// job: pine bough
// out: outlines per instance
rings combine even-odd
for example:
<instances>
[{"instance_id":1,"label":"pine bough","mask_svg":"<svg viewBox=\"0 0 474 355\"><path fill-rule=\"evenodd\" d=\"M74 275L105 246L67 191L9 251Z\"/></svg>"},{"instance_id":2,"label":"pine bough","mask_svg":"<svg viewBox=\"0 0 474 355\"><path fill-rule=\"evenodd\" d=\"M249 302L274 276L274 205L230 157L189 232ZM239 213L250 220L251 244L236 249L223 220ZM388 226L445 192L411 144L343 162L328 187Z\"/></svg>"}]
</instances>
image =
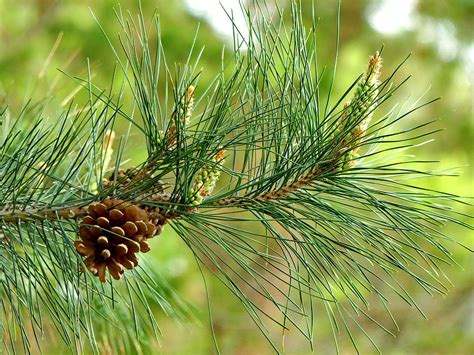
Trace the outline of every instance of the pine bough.
<instances>
[{"instance_id":1,"label":"pine bough","mask_svg":"<svg viewBox=\"0 0 474 355\"><path fill-rule=\"evenodd\" d=\"M285 329L296 329L312 343L317 309L325 309L336 339L342 326L358 346L351 332L363 316L389 331L369 315L368 294L376 295L389 314L387 289L414 307L418 307L399 279L402 273L412 278L429 293L445 292L440 265L451 261L442 226L449 222L473 229L452 206L466 201L449 193L427 190L413 183L415 178L436 175L411 167L420 165L402 152L423 142L432 133L429 122L403 129L397 127L419 107L403 112L394 107L383 115L380 108L399 87L392 83L398 69L381 80L382 59L379 51L370 57L366 70L340 98L320 97L320 83L325 79L317 64L315 23L309 31L304 28L298 6L292 5L289 30L283 16L269 20L258 7L246 11L251 29L246 51L239 50L243 42L236 29L235 52L208 87L201 87L196 67L200 54L192 55L172 76L159 35L159 18L154 16L153 41L141 15L138 20L116 13L123 31L120 40L121 56L105 33L119 64L110 90L100 90L88 79L77 79L90 98L82 107L72 103L51 123L43 116L44 104L28 104L15 119L9 120L9 109L3 109L0 155L0 289L3 347L14 349L20 339L28 352L35 340L39 346L47 327L54 329L71 349L81 352L88 348L98 352L105 333L112 339L117 326L128 334L110 346L127 350L137 347L137 336L160 332L153 310L157 305L167 313L187 319L192 312L153 267L139 266L141 254L159 246L160 239L149 240L164 229L172 228L201 264L222 281L237 298L276 351L280 350L267 328L269 319ZM143 136L148 158L140 165L123 169L127 156L132 156ZM134 135L125 134L118 138L115 124L126 121ZM124 79L118 93L112 93L120 77Z\"/></svg>"}]
</instances>

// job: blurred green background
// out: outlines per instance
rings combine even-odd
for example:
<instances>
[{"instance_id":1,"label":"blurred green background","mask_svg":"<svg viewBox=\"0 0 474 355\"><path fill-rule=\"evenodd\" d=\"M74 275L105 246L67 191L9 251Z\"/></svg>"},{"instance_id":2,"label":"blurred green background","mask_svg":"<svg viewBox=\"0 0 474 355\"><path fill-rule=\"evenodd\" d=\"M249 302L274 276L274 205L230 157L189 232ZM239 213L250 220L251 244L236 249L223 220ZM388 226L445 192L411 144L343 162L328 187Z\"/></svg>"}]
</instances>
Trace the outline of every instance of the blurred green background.
<instances>
[{"instance_id":1,"label":"blurred green background","mask_svg":"<svg viewBox=\"0 0 474 355\"><path fill-rule=\"evenodd\" d=\"M412 79L398 93L392 102L412 102L421 97L425 100L441 96L441 100L415 113L410 119L418 122L437 119L436 127L447 129L438 135L433 143L420 147L417 152L419 158L442 161L431 167L438 170L456 166L461 177L419 182L426 187L444 190L463 195L473 195L474 118L473 113L474 43L472 24L474 20L474 0L441 1L433 0L342 0L340 43L335 94L342 93L365 67L368 56L385 44L384 55L385 74L394 69L408 53L413 53L400 76L413 75ZM31 97L43 97L53 94L63 99L75 92L77 85L56 69L60 68L71 75L86 77L87 58L90 62L95 84L107 89L115 60L91 15L89 6L111 37L120 30L112 11L116 0L91 1L65 0L0 0L0 103L18 109ZM427 321L400 300L394 299L391 307L401 329L394 339L369 322L364 326L386 354L471 354L474 350L474 267L472 254L453 245L454 257L461 265L446 268L447 275L453 284L447 297L429 296L407 280L407 286L428 317ZM201 276L192 256L181 241L168 230L154 244L151 252L147 256L150 264L159 269L185 299L196 306L198 320L187 325L159 314L163 335L159 343L149 339L145 353L154 352L186 354L207 354L213 352L212 338L208 324L207 300ZM215 0L163 0L150 1L142 0L144 14L150 18L156 7L161 17L162 37L169 63L185 61L198 24L201 24L196 48L206 46L200 65L205 69L200 84L203 88L219 69L223 44L230 46L229 25ZM271 349L235 299L216 281L208 277L214 325L223 354L271 354ZM331 68L334 61L336 41L337 1L315 1L315 13L318 18L319 62ZM334 353L334 348L328 323L323 312L317 322L315 352L319 354ZM286 335L285 345L288 353L301 354L310 353L307 344L297 333ZM451 226L445 230L459 241L473 247L473 235ZM49 354L63 351L60 342L53 335L44 349ZM137 14L137 0L121 1L122 8ZM354 353L349 340L342 338L340 348L342 353ZM312 1L302 0L304 14L310 22ZM366 353L375 352L368 341L361 338L361 352ZM144 157L145 151L135 153L130 164L137 163ZM237 1L227 0L223 4L236 7ZM380 309L382 322L389 317ZM280 1L283 7L288 6L288 1ZM463 212L469 214L473 211L466 208Z\"/></svg>"}]
</instances>

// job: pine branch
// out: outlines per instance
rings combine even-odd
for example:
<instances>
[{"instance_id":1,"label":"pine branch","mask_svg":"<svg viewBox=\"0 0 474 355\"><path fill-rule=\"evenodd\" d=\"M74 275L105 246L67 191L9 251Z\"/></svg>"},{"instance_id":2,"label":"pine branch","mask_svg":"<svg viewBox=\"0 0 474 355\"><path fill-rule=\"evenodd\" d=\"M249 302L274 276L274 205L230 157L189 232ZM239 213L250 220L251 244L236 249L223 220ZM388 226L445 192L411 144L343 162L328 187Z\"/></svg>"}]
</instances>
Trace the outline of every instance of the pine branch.
<instances>
[{"instance_id":1,"label":"pine branch","mask_svg":"<svg viewBox=\"0 0 474 355\"><path fill-rule=\"evenodd\" d=\"M97 353L97 319L134 322L135 333L159 334L151 303L160 304L163 310L187 316L190 311L158 274L142 267L142 255L154 247L154 237L169 225L197 259L233 293L276 351L280 350L266 330L268 319L286 330L295 329L312 342L317 303L325 311L336 335L343 326L351 338L362 317L391 332L370 314L368 294L374 294L385 308L390 299L387 290L418 309L398 274L408 276L429 294L445 292L442 266L453 262L442 226L451 223L472 230L471 218L451 207L471 204L464 197L418 187L412 179L442 175L409 166L417 162L396 155L417 146L435 132L428 123L398 129L397 124L424 105L398 112L393 108L385 115L380 107L388 102L400 86L392 84L399 68L382 80L380 51L371 56L367 67L340 98L328 97L322 105L320 87L322 73L317 70L315 25L307 32L298 5L291 5L291 27L287 29L282 11L276 19L267 19L265 9L256 3L243 9L249 20L250 32L245 55L239 51L241 39L236 28L235 53L207 88L201 83L193 50L173 78L160 37L152 46L149 31L142 14L136 19L116 13L122 32L118 51L104 32L125 78L117 95L113 95L115 73L109 90L99 89L88 79L74 78L90 98L82 107L71 105L50 124L46 124L42 104L26 106L9 128L4 125L0 151L0 289L2 312L16 321L1 330L11 337L19 328L26 350L31 347L25 318L31 319L34 331L41 333L44 312L71 349L81 348L86 342ZM138 166L124 168L124 157L132 154L137 144L128 142L129 134L119 137L114 124L123 119L143 140L149 156ZM165 93L173 92L173 101L160 96L158 88L164 86ZM160 34L158 17L153 18L154 31ZM133 107L126 106L125 94L134 99ZM115 306L122 305L122 315L116 314Z\"/></svg>"}]
</instances>

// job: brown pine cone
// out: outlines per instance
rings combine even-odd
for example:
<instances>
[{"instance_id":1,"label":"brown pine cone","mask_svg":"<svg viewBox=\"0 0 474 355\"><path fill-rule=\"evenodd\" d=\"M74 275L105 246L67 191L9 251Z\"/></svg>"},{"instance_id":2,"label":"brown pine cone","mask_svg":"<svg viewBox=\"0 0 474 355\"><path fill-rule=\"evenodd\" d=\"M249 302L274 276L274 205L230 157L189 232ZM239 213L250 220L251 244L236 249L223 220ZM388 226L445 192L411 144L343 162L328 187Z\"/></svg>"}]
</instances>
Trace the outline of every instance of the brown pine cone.
<instances>
[{"instance_id":1,"label":"brown pine cone","mask_svg":"<svg viewBox=\"0 0 474 355\"><path fill-rule=\"evenodd\" d=\"M119 169L117 172L117 176L115 176L115 172L111 174L108 179L104 179L103 182L103 186L107 188L108 187L112 185L115 181L119 181L119 183L118 187L124 187L128 185L132 182L132 179L136 178L137 174L137 173L134 168L131 168L127 169Z\"/></svg>"},{"instance_id":2,"label":"brown pine cone","mask_svg":"<svg viewBox=\"0 0 474 355\"><path fill-rule=\"evenodd\" d=\"M118 169L116 177L114 172L107 178L109 179L104 179L102 183L104 188L107 188L114 184L118 182L116 188L121 189L125 189L133 183L139 182L142 179L146 178L148 171L147 169L139 170L133 167L126 169ZM163 193L164 189L164 183L159 179L156 184L153 188L151 192L155 194Z\"/></svg>"},{"instance_id":3,"label":"brown pine cone","mask_svg":"<svg viewBox=\"0 0 474 355\"><path fill-rule=\"evenodd\" d=\"M74 242L75 248L81 256L86 257L83 261L89 271L98 276L101 282L105 282L106 268L114 279L120 279L125 269L132 269L139 264L135 253L141 252L145 253L150 250L147 240L161 233L162 225L156 225L151 222L146 211L138 206L118 199L106 199L100 203L91 204L88 208L88 213L81 222L79 230L80 239Z\"/></svg>"}]
</instances>

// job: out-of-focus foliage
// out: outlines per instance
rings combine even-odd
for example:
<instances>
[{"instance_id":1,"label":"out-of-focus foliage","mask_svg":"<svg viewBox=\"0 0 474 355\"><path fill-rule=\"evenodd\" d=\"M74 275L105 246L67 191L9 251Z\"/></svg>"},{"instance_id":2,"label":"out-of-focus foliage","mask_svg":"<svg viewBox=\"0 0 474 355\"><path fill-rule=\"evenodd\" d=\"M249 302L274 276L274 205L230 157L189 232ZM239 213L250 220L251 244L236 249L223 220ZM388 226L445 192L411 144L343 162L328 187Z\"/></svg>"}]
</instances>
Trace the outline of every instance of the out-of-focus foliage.
<instances>
[{"instance_id":1,"label":"out-of-focus foliage","mask_svg":"<svg viewBox=\"0 0 474 355\"><path fill-rule=\"evenodd\" d=\"M432 166L439 168L458 167L454 172L463 172L460 178L444 178L442 185L424 187L445 190L462 195L474 195L473 186L474 136L474 122L472 101L474 68L473 59L474 46L471 27L474 14L474 4L471 0L453 1L420 0L413 13L413 27L390 35L384 35L370 26L370 17L382 0L342 1L341 10L337 76L334 97L338 97L353 81L364 67L368 56L384 44L385 67L389 73L411 51L412 57L403 68L401 76L410 74L414 78L397 93L400 104L412 104L423 95L427 98L442 96L441 100L423 109L413 116L414 120L440 119L436 126L447 129L437 136L435 142L419 148L422 158L443 161ZM107 87L116 62L89 10L89 6L109 34L116 33L118 28L113 11L116 1L0 0L0 105L6 101L19 108L31 97L47 97L54 91L56 96L66 97L76 91L77 84L59 72L57 67L72 76L87 76L87 59L91 64L91 75L98 86ZM438 353L467 354L474 346L474 267L471 254L464 250L455 248L455 257L462 267L447 267L446 271L453 284L447 298L427 296L407 281L407 286L428 316L428 322L415 312L406 312L406 304L391 304L401 330L392 329L398 336L393 339L374 325L366 324L366 329L386 353ZM200 272L186 248L168 229L147 259L151 265L160 269L184 298L197 305L202 326L194 327L161 317L162 334L161 349L167 353L210 353L214 346L208 323L207 299ZM223 353L265 353L270 351L268 345L255 329L234 298L219 283L207 278L211 298L213 326ZM199 20L178 0L142 1L145 17L156 9L160 13L162 36L168 61L179 63L186 60ZM314 6L311 1L302 1L304 14L310 20L313 11L318 19L319 63L332 64L336 55L337 37L337 1L314 1ZM223 41L202 19L195 48L206 47L200 64L204 69L201 81L208 82L220 65ZM328 324L316 325L316 352L321 354L332 348L331 331ZM285 346L291 354L307 351L306 343L296 336L287 337ZM473 247L472 236L463 231L448 230L462 242ZM44 350L50 354L61 350L61 343L52 336ZM138 8L136 0L121 1L122 8L137 14ZM340 344L341 351L353 351L349 340ZM158 349L160 344L153 341L148 347ZM136 155L137 162L144 152Z\"/></svg>"}]
</instances>

